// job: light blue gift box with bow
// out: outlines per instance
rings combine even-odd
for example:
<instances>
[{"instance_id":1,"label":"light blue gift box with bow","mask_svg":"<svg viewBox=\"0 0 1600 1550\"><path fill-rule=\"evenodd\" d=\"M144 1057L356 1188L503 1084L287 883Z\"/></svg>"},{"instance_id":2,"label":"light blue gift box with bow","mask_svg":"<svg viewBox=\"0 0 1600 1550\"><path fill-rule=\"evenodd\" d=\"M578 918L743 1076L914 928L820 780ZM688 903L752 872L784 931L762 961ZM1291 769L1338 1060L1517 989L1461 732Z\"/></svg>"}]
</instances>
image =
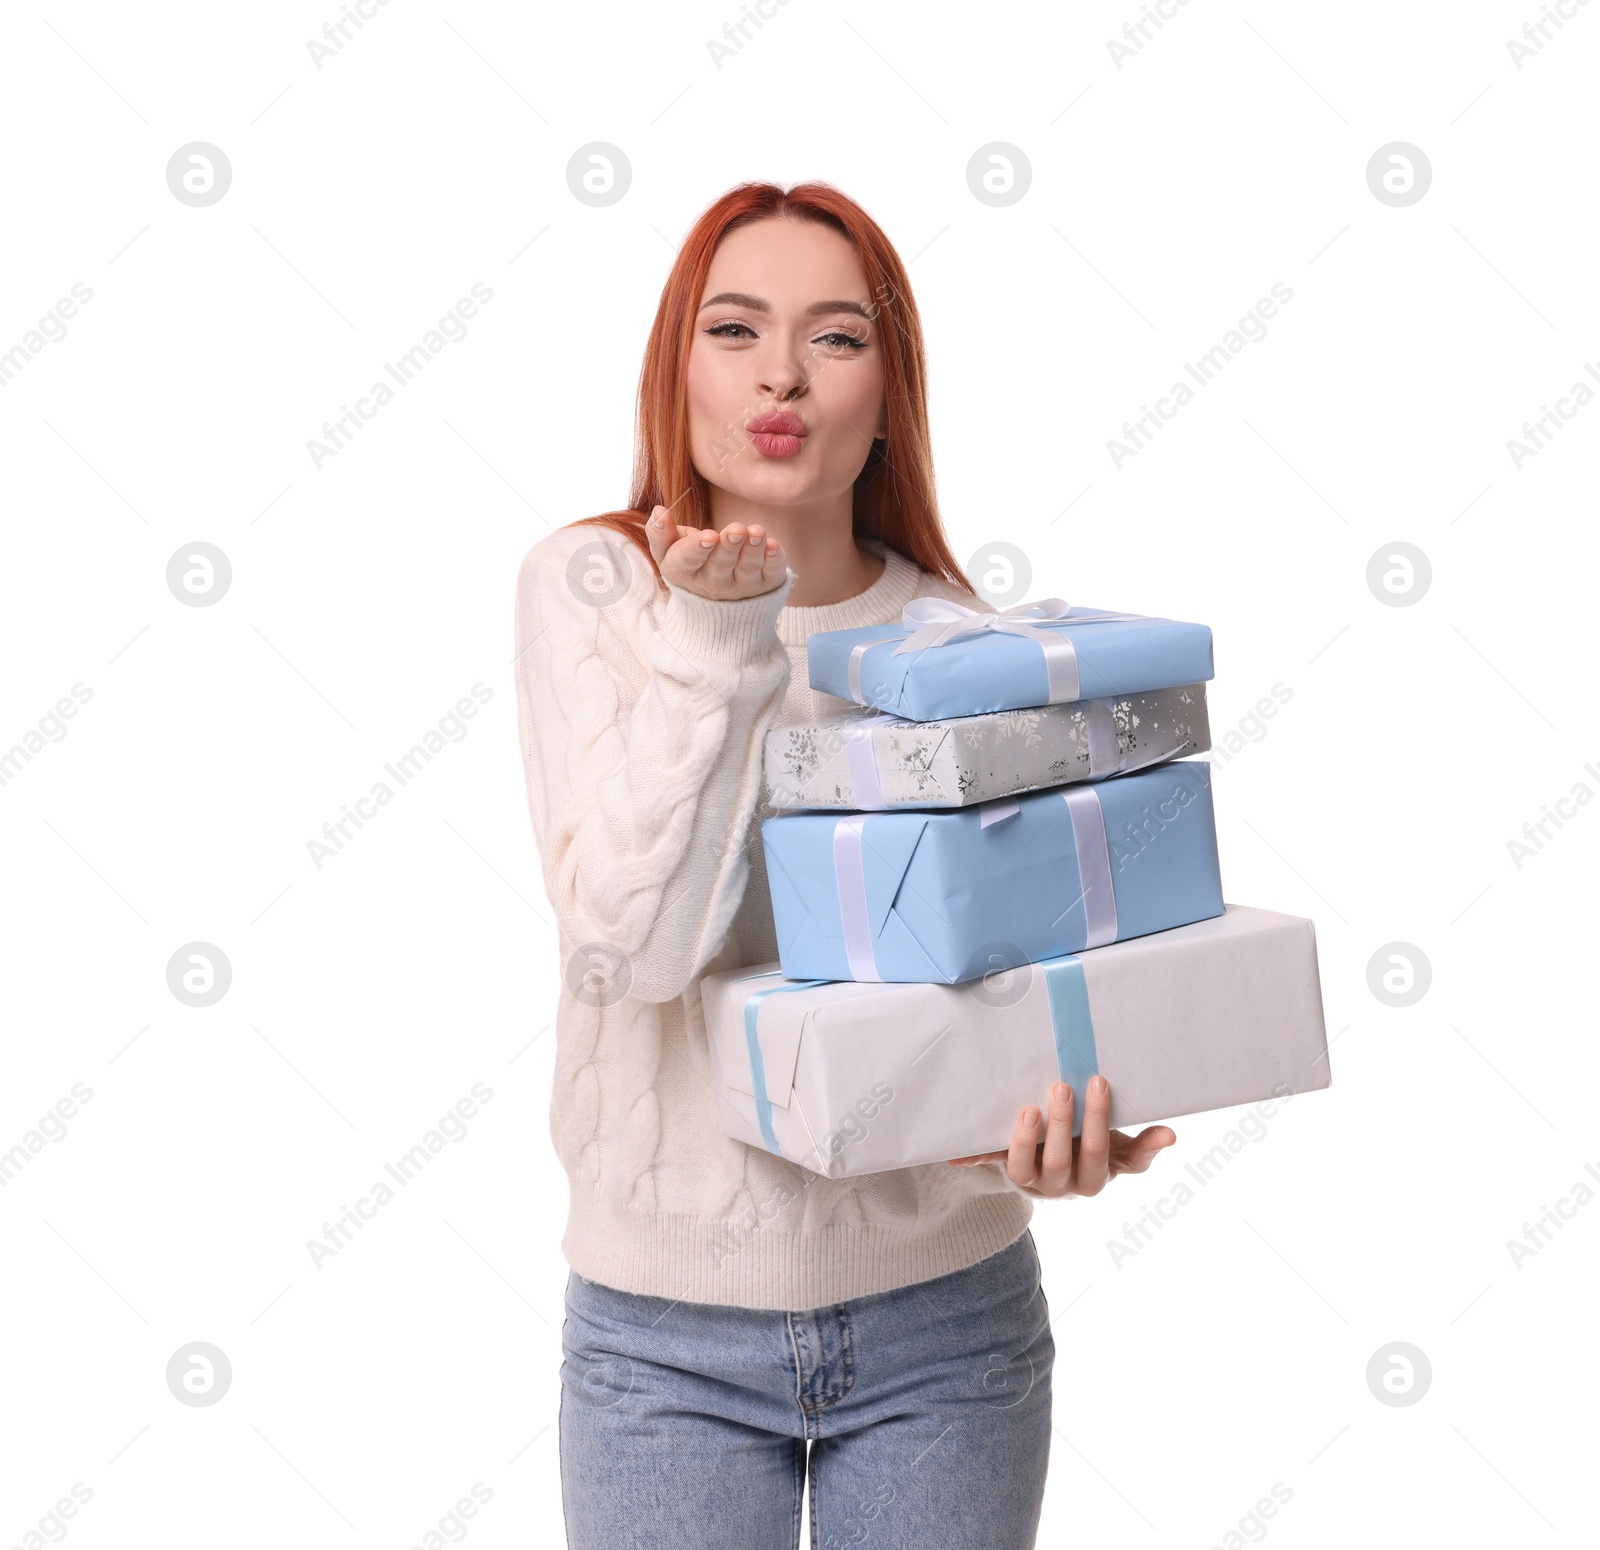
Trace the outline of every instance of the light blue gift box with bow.
<instances>
[{"instance_id":1,"label":"light blue gift box with bow","mask_svg":"<svg viewBox=\"0 0 1600 1550\"><path fill-rule=\"evenodd\" d=\"M1020 604L989 614L943 598L921 597L905 603L900 623L813 634L807 642L810 687L909 719L923 721L1135 693L1210 680L1214 675L1211 631L1206 625L1067 605L1060 597Z\"/></svg>"},{"instance_id":2,"label":"light blue gift box with bow","mask_svg":"<svg viewBox=\"0 0 1600 1550\"><path fill-rule=\"evenodd\" d=\"M787 979L961 983L996 971L1213 917L1224 911L1208 762L1176 761L1098 783L1064 786L953 810L783 814L762 820L761 831L782 972Z\"/></svg>"}]
</instances>

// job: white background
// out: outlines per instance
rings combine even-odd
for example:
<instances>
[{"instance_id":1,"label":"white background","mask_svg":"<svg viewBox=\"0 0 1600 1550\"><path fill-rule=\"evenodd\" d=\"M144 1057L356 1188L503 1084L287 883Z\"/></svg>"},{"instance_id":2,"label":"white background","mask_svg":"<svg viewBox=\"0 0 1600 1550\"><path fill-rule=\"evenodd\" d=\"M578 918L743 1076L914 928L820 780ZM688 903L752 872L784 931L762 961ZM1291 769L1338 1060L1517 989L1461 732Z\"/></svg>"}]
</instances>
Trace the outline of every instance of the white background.
<instances>
[{"instance_id":1,"label":"white background","mask_svg":"<svg viewBox=\"0 0 1600 1550\"><path fill-rule=\"evenodd\" d=\"M1600 362L1593 213L1600 5L1583 7L1518 69L1506 45L1539 12L1528 4L1183 7L1118 69L1108 48L1138 4L1011 5L959 19L922 7L791 0L720 69L707 46L738 6L385 6L319 70L306 45L338 11L329 5L9 6L1 19L5 352L80 281L94 298L0 390L5 562L0 569L0 750L22 741L79 682L93 695L0 789L6 964L0 1152L19 1144L78 1082L93 1096L0 1190L0 1544L21 1543L78 1480L95 1494L65 1529L78 1544L412 1545L480 1480L494 1492L468 1536L485 1546L561 1542L556 1438L566 1190L546 1129L559 962L525 805L510 674L512 581L521 555L554 526L626 502L638 361L676 241L713 197L742 178L830 179L865 204L907 259L930 345L935 460L952 547L974 575L994 539L1028 554L1035 595L1209 622L1217 638L1212 724L1219 745L1279 683L1290 700L1217 770L1225 895L1317 921L1334 1086L1294 1101L1130 1262L1105 1247L1241 1117L1194 1117L1152 1173L1034 1213L1059 1354L1044 1542L1216 1545L1281 1480L1294 1496L1264 1528L1272 1543L1582 1544L1590 1527L1600 1205L1573 1198L1600 1146L1592 1116L1595 804L1577 805L1518 866L1507 843L1578 785L1600 792L1588 643L1599 406L1587 405L1519 468L1507 443ZM480 280L494 291L469 330L319 471L306 444ZM305 1246L480 1081L493 1092L459 1140L320 1271ZM306 845L479 682L493 694L466 733L320 869ZM1106 444L1278 282L1294 297L1149 446L1117 467ZM232 588L214 607L183 607L165 584L169 557L200 540L228 555ZM568 192L567 160L590 140L620 146L633 169L626 197L594 209ZM191 140L221 147L233 169L225 198L193 208L168 192L168 158ZM968 158L992 140L1020 147L1032 168L1026 196L997 209L968 191ZM1433 168L1426 196L1396 208L1368 189L1368 158L1392 140L1419 146ZM212 1408L177 1403L165 1364L195 1340L227 1354L233 1385ZM198 1010L167 990L168 959L195 940L227 954L230 992ZM1427 1353L1432 1387L1406 1408L1373 1397L1368 1359L1397 1340ZM1428 556L1432 586L1400 608L1368 589L1369 558L1399 541ZM1428 993L1397 1009L1369 989L1368 961L1396 941L1427 957ZM1519 1268L1506 1243L1565 1198L1572 1219Z\"/></svg>"}]
</instances>

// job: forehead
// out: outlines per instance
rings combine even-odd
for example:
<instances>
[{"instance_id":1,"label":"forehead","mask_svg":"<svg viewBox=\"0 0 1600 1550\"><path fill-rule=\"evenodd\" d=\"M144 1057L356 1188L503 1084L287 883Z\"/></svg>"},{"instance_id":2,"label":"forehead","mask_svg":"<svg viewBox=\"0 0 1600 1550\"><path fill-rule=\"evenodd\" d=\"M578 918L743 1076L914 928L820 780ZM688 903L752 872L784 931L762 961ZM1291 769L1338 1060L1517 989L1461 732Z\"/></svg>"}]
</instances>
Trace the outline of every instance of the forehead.
<instances>
[{"instance_id":1,"label":"forehead","mask_svg":"<svg viewBox=\"0 0 1600 1550\"><path fill-rule=\"evenodd\" d=\"M853 246L842 234L818 222L774 217L752 223L727 233L715 249L701 300L726 289L756 294L776 305L792 304L798 306L826 296L869 300L867 281Z\"/></svg>"}]
</instances>

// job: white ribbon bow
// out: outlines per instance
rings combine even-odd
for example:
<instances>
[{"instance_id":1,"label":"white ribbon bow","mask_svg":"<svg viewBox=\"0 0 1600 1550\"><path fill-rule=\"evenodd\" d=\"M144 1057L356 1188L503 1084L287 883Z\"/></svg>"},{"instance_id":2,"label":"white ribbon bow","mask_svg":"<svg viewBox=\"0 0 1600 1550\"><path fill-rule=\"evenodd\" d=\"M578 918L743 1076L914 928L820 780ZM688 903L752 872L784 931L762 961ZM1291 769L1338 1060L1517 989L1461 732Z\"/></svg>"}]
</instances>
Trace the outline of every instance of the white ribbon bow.
<instances>
[{"instance_id":1,"label":"white ribbon bow","mask_svg":"<svg viewBox=\"0 0 1600 1550\"><path fill-rule=\"evenodd\" d=\"M1070 607L1064 599L1053 597L1030 603L1020 603L994 613L984 613L951 600L935 597L920 597L908 601L903 608L901 623L914 629L895 649L894 654L940 646L958 637L990 630L1034 638L1043 644L1061 641L1060 633L1041 629L1029 621L1065 621Z\"/></svg>"},{"instance_id":2,"label":"white ribbon bow","mask_svg":"<svg viewBox=\"0 0 1600 1550\"><path fill-rule=\"evenodd\" d=\"M1076 650L1069 631L1040 627L1059 623L1075 625L1137 621L1144 616L1107 612L1083 612L1071 617L1066 600L1056 597L1015 605L995 613L983 613L945 598L919 597L905 603L899 624L913 632L901 639L891 654L897 655L940 646L962 637L990 631L1032 638L1039 644L1045 659L1049 704L1074 702L1082 697ZM894 637L885 634L860 641L851 650L847 671L849 696L858 703L880 705L878 697L868 702L860 683L863 660L869 649Z\"/></svg>"}]
</instances>

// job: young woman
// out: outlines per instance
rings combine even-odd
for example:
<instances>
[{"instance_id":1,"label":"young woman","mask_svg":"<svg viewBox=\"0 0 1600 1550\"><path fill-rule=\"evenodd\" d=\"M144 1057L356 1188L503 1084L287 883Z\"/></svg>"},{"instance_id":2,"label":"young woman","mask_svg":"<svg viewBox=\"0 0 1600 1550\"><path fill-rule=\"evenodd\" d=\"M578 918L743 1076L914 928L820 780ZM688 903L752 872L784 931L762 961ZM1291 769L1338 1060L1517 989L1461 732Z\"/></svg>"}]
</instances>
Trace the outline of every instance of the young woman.
<instances>
[{"instance_id":1,"label":"young woman","mask_svg":"<svg viewBox=\"0 0 1600 1550\"><path fill-rule=\"evenodd\" d=\"M948 550L934 499L921 328L901 261L877 224L836 189L740 185L708 208L685 240L665 286L644 359L631 509L566 525L535 545L520 568L516 610L518 711L530 809L560 933L566 990L559 1003L551 1130L571 1191L563 1251L569 1263L559 1435L564 1507L571 1550L688 1546L772 1550L797 1546L808 1478L813 1545L1015 1550L1035 1543L1049 1450L1053 1339L1031 1231L1032 1198L1096 1194L1116 1173L1143 1171L1174 1132L1158 1125L1134 1137L1110 1129L1103 1079L1090 1081L1080 1141L1070 1136L1075 1095L1062 1084L1021 1109L1009 1151L851 1179L828 1179L720 1133L696 982L703 974L778 958L759 834L765 732L843 708L846 702L809 689L804 646L812 632L895 622L908 599L931 594L982 608Z\"/></svg>"}]
</instances>

